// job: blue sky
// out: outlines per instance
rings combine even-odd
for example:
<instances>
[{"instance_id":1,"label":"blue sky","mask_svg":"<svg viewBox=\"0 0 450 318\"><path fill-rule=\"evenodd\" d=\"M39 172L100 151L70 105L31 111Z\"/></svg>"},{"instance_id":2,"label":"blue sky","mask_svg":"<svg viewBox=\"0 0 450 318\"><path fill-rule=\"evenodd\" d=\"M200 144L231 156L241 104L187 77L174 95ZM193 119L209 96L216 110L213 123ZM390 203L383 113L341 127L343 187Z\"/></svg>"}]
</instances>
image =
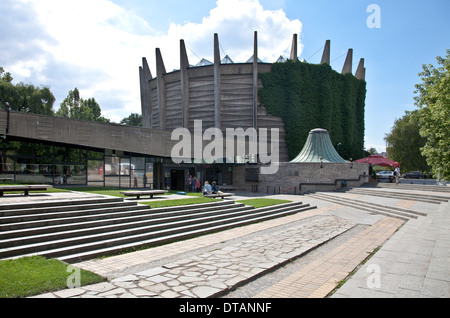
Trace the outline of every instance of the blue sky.
<instances>
[{"instance_id":1,"label":"blue sky","mask_svg":"<svg viewBox=\"0 0 450 318\"><path fill-rule=\"evenodd\" d=\"M14 81L50 86L57 99L55 106L56 110L71 88L78 87L85 98L95 97L107 118L118 121L133 112L140 112L138 72L142 57L147 57L154 75L155 47L161 48L167 70L179 68L179 39L185 39L191 64L195 64L203 57L213 59L213 33L218 32L223 54L228 54L237 62L242 62L252 55L253 31L258 31L260 52L264 61L274 62L279 55L288 55L293 32L298 33L301 50L300 58L312 63L319 63L325 41L331 40L331 65L336 71L341 72L348 48L354 49L354 73L360 58L365 58L367 87L366 110L366 148L374 147L380 152L385 150L384 136L391 129L395 120L403 116L405 110L414 110L414 85L420 82L418 75L423 64L436 64L436 56L445 56L450 46L450 23L448 18L450 0L417 1L411 0L204 0L187 1L183 0L57 0L0 0L2 19L0 26L0 65L13 74ZM380 9L380 28L368 28L367 21L372 12L366 12L370 4L376 4Z\"/></svg>"}]
</instances>

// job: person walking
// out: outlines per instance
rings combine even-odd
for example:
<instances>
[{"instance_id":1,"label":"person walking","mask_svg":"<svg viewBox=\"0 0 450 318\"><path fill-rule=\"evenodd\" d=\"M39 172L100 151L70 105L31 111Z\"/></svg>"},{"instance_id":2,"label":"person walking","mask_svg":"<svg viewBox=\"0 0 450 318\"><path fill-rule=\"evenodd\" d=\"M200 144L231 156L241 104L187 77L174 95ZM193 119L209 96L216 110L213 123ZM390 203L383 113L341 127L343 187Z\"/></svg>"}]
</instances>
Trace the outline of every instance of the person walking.
<instances>
[{"instance_id":1,"label":"person walking","mask_svg":"<svg viewBox=\"0 0 450 318\"><path fill-rule=\"evenodd\" d=\"M196 182L196 191L198 194L201 190L201 184L200 180L197 179Z\"/></svg>"},{"instance_id":2,"label":"person walking","mask_svg":"<svg viewBox=\"0 0 450 318\"><path fill-rule=\"evenodd\" d=\"M196 192L196 188L197 182L198 181L196 176L195 176L192 178L191 189L190 191L195 193Z\"/></svg>"},{"instance_id":3,"label":"person walking","mask_svg":"<svg viewBox=\"0 0 450 318\"><path fill-rule=\"evenodd\" d=\"M192 175L188 175L190 176L187 178L185 186L186 190L184 191L189 192L190 192L192 188L192 182L193 180Z\"/></svg>"},{"instance_id":4,"label":"person walking","mask_svg":"<svg viewBox=\"0 0 450 318\"><path fill-rule=\"evenodd\" d=\"M394 171L396 183L397 186L399 184L400 172L400 168L398 167L396 167Z\"/></svg>"}]
</instances>

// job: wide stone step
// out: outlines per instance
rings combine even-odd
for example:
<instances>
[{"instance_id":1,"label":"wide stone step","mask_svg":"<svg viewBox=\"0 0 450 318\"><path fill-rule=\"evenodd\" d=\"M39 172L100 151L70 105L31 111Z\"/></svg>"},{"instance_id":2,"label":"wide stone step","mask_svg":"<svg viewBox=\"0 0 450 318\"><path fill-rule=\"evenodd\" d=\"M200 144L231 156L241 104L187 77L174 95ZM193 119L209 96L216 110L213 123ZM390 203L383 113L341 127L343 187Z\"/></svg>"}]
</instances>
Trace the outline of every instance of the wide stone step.
<instances>
[{"instance_id":1,"label":"wide stone step","mask_svg":"<svg viewBox=\"0 0 450 318\"><path fill-rule=\"evenodd\" d=\"M6 258L37 254L49 257L65 257L70 260L70 255L77 255L84 253L83 258L93 257L104 250L117 251L128 245L141 246L147 242L162 242L167 239L184 237L185 233L200 233L213 231L242 223L246 223L298 212L312 207L302 204L289 204L281 205L271 209L267 208L256 209L240 204L219 204L218 207L229 207L215 211L198 211L200 207L190 210L184 207L184 213L170 209L172 211L159 211L153 214L160 217L147 220L98 226L90 229L70 230L70 224L65 231L28 237L19 238L0 241L0 258ZM205 208L211 210L211 206ZM158 239L163 236L166 239Z\"/></svg>"},{"instance_id":2,"label":"wide stone step","mask_svg":"<svg viewBox=\"0 0 450 318\"><path fill-rule=\"evenodd\" d=\"M382 190L367 190L359 188L354 188L346 191L350 193L358 194L383 197L400 199L417 201L438 204L449 201L450 197L441 196L437 195L425 195L421 194L419 197L417 194L401 192L397 191L393 192L390 192Z\"/></svg>"},{"instance_id":3,"label":"wide stone step","mask_svg":"<svg viewBox=\"0 0 450 318\"><path fill-rule=\"evenodd\" d=\"M147 226L152 226L170 224L170 222L179 222L187 220L192 221L207 217L220 216L224 214L230 215L232 213L248 211L253 208L242 205L218 208L212 210L208 208L189 211L188 209L183 213L178 213L168 212L157 214L147 214L135 216L123 217L106 220L101 220L85 223L85 222L32 229L25 231L11 231L0 234L0 248L31 244L38 242L47 242L53 240L59 240L110 232L136 228Z\"/></svg>"},{"instance_id":4,"label":"wide stone step","mask_svg":"<svg viewBox=\"0 0 450 318\"><path fill-rule=\"evenodd\" d=\"M94 240L99 240L104 236L112 237L126 235L130 230L137 234L140 231L149 232L166 228L175 227L179 225L209 222L216 219L221 219L225 220L237 216L246 214L254 208L252 207L247 207L242 204L236 204L236 206L230 206L226 209L209 211L204 211L194 210L187 213L175 216L162 216L154 218L155 215L150 215L148 219L142 218L133 218L113 220L107 224L104 222L91 223L88 225L82 224L69 224L64 231L53 233L45 232L48 234L29 236L30 232L26 233L27 236L23 235L14 239L0 240L0 246L6 251L0 251L0 257L8 257L20 253L31 251L40 251L46 249L51 245L55 247L72 245L81 242L85 243ZM293 205L286 205L279 208L278 211L290 209ZM81 226L82 230L73 230L73 228ZM264 207L259 212L268 211ZM86 229L84 227L91 227Z\"/></svg>"},{"instance_id":5,"label":"wide stone step","mask_svg":"<svg viewBox=\"0 0 450 318\"><path fill-rule=\"evenodd\" d=\"M86 252L78 252L70 255L60 256L54 256L63 261L68 262L79 262L103 255L108 255L116 253L124 249L155 246L163 244L167 244L176 241L225 230L258 222L266 221L277 218L297 213L305 212L305 211L317 208L314 206L305 205L304 207L295 209L293 208L275 213L267 213L255 214L250 217L235 218L227 222L219 221L207 224L207 227L200 227L197 225L185 227L181 229L175 230L171 233L161 232L155 237L142 240L142 237L138 237L137 242L113 244L112 246L99 248L91 248ZM105 245L111 244L111 242L105 242Z\"/></svg>"},{"instance_id":6,"label":"wide stone step","mask_svg":"<svg viewBox=\"0 0 450 318\"><path fill-rule=\"evenodd\" d=\"M439 193L449 193L450 191L450 186L440 185L413 184L406 183L409 181L406 181L402 180L402 183L398 184L398 185L390 183L369 183L364 185L363 188L386 188L411 190L424 191L429 191Z\"/></svg>"},{"instance_id":7,"label":"wide stone step","mask_svg":"<svg viewBox=\"0 0 450 318\"><path fill-rule=\"evenodd\" d=\"M4 251L0 250L0 257L8 257L26 253L44 251L48 249L53 249L88 243L95 242L124 237L126 238L132 235L153 235L150 233L156 233L163 230L169 230L183 225L200 224L220 219L225 220L236 215L240 215L245 212L242 208L229 211L222 211L222 213L208 216L196 216L188 218L180 217L173 219L162 218L158 219L150 220L146 222L121 223L110 228L106 227L105 232L101 229L97 228L98 231L88 231L92 234L78 236L74 231L53 236L53 240L41 240L40 236L30 239L32 240L24 239L23 242L32 241L27 245L20 245L7 248ZM20 240L15 240L15 243L20 243ZM8 242L4 242L0 245L8 244Z\"/></svg>"},{"instance_id":8,"label":"wide stone step","mask_svg":"<svg viewBox=\"0 0 450 318\"><path fill-rule=\"evenodd\" d=\"M308 196L318 199L340 204L354 208L377 214L389 216L400 219L406 221L412 219L416 219L420 216L426 216L425 213L394 207L389 207L366 202L363 201L345 198L340 198L336 196L324 194L325 193L316 193L312 194L308 194Z\"/></svg>"},{"instance_id":9,"label":"wide stone step","mask_svg":"<svg viewBox=\"0 0 450 318\"><path fill-rule=\"evenodd\" d=\"M99 221L104 221L106 225L109 219L116 223L115 219L140 216L148 218L154 218L179 214L184 214L188 211L202 211L210 209L220 210L230 206L226 204L213 203L205 206L197 205L181 207L181 210L163 208L161 209L151 209L145 205L136 205L123 208L115 208L108 210L94 210L91 215L82 213L82 216L67 217L63 218L61 217L50 219L45 217L41 220L3 224L1 217L0 220L0 240L5 235L12 237L10 233L16 231L20 233L24 233L31 235L47 232L58 231L60 227L65 225L73 229L90 227L90 224L94 224ZM26 233L27 228L30 232Z\"/></svg>"},{"instance_id":10,"label":"wide stone step","mask_svg":"<svg viewBox=\"0 0 450 318\"><path fill-rule=\"evenodd\" d=\"M0 200L0 217L5 216L26 214L35 213L42 213L56 211L62 211L78 206L77 209L82 209L81 206L85 206L89 209L89 205L105 204L110 203L124 203L123 198L115 197L101 197L97 198L76 199L70 200L47 200L38 202L26 203L19 203L1 204Z\"/></svg>"},{"instance_id":11,"label":"wide stone step","mask_svg":"<svg viewBox=\"0 0 450 318\"><path fill-rule=\"evenodd\" d=\"M147 206L139 206L135 203L128 203L124 202L123 204L118 203L108 204L100 204L93 206L88 207L84 206L80 206L80 210L76 206L70 208L70 210L53 212L37 213L19 215L0 217L0 225L12 224L17 223L23 223L30 222L31 224L35 224L31 222L39 221L63 219L80 217L87 216L93 216L107 213L111 214L117 212L129 211L130 209L137 210L147 210L151 209Z\"/></svg>"}]
</instances>

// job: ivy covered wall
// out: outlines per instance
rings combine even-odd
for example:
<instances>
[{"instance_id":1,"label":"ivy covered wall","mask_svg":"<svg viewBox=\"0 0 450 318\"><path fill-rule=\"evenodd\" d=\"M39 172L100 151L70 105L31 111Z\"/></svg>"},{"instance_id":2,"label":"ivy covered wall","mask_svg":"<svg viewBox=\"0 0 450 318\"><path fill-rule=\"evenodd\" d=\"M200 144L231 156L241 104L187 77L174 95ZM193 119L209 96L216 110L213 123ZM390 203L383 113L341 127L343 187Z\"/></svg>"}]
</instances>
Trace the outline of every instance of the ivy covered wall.
<instances>
[{"instance_id":1,"label":"ivy covered wall","mask_svg":"<svg viewBox=\"0 0 450 318\"><path fill-rule=\"evenodd\" d=\"M289 160L294 159L301 151L311 130L317 128L323 128L328 130L333 144L344 159L358 159L362 157L364 143L366 82L358 79L351 74L341 74L335 71L327 64L318 65L289 60L284 63L275 63L270 73L259 74L264 86L258 91L261 104L266 107L269 114L283 118L286 130L286 140L289 150Z\"/></svg>"}]
</instances>

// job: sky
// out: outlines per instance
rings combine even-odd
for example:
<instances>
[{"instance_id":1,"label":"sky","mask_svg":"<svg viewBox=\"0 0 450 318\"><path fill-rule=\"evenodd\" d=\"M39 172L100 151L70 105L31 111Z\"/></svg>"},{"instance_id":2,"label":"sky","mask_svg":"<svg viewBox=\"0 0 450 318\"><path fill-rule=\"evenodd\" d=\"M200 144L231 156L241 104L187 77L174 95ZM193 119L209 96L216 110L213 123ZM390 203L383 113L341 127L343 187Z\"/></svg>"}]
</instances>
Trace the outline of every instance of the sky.
<instances>
[{"instance_id":1,"label":"sky","mask_svg":"<svg viewBox=\"0 0 450 318\"><path fill-rule=\"evenodd\" d=\"M385 151L384 137L392 129L395 120L402 117L405 111L414 110L415 85L419 83L423 64L437 65L436 56L446 56L446 50L450 48L450 1L446 0L240 0L17 0L0 0L0 65L13 75L14 83L22 82L40 86L49 86L56 98L54 109L57 110L69 91L77 87L84 99L95 98L101 107L103 116L117 122L133 113L140 113L139 67L144 56L148 59L152 74L156 75L155 49L160 47L167 72L179 68L179 40L185 39L190 64L195 65L203 58L213 61L213 45L214 33L218 33L221 46L221 56L229 55L235 62L246 62L253 54L253 33L258 31L259 58L266 62L275 62L280 55L289 57L293 33L299 36L299 58L315 64L320 63L325 41L331 39L331 67L341 73L348 49L353 48L353 73L361 58L365 59L367 85L365 147Z\"/></svg>"}]
</instances>

